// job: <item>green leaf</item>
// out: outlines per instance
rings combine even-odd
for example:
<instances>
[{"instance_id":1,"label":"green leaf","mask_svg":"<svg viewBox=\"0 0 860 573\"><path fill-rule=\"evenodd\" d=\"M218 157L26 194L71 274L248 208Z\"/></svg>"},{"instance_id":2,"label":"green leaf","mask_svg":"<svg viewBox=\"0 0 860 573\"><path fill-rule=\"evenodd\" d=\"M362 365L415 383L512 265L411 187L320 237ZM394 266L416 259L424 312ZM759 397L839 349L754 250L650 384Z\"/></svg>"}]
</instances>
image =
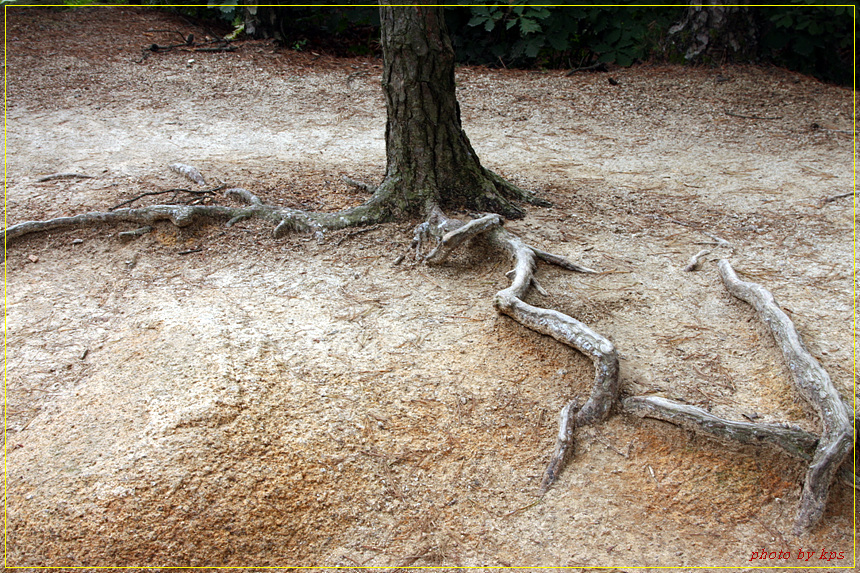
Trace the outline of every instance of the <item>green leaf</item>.
<instances>
[{"instance_id":1,"label":"green leaf","mask_svg":"<svg viewBox=\"0 0 860 573\"><path fill-rule=\"evenodd\" d=\"M569 44L567 35L562 30L545 35L552 49L559 51L563 51L568 49L570 44Z\"/></svg>"},{"instance_id":2,"label":"green leaf","mask_svg":"<svg viewBox=\"0 0 860 573\"><path fill-rule=\"evenodd\" d=\"M468 26L473 27L479 26L480 25L484 23L487 19L486 17L480 16L473 16L468 22Z\"/></svg>"},{"instance_id":3,"label":"green leaf","mask_svg":"<svg viewBox=\"0 0 860 573\"><path fill-rule=\"evenodd\" d=\"M631 54L623 53L619 53L615 61L618 65L624 67L628 67L632 65L634 59Z\"/></svg>"},{"instance_id":4,"label":"green leaf","mask_svg":"<svg viewBox=\"0 0 860 573\"><path fill-rule=\"evenodd\" d=\"M544 19L548 18L551 14L550 10L544 7L536 7L531 9L528 15L534 18L540 19Z\"/></svg>"},{"instance_id":5,"label":"green leaf","mask_svg":"<svg viewBox=\"0 0 860 573\"><path fill-rule=\"evenodd\" d=\"M522 35L525 36L536 32L540 32L542 29L541 25L536 21L529 18L524 17L520 19L520 30Z\"/></svg>"},{"instance_id":6,"label":"green leaf","mask_svg":"<svg viewBox=\"0 0 860 573\"><path fill-rule=\"evenodd\" d=\"M605 42L611 45L616 43L620 38L623 31L619 28L613 28L604 38Z\"/></svg>"},{"instance_id":7,"label":"green leaf","mask_svg":"<svg viewBox=\"0 0 860 573\"><path fill-rule=\"evenodd\" d=\"M540 50L543 45L543 40L540 38L534 38L526 43L525 51L525 55L530 58L535 58L539 54Z\"/></svg>"}]
</instances>

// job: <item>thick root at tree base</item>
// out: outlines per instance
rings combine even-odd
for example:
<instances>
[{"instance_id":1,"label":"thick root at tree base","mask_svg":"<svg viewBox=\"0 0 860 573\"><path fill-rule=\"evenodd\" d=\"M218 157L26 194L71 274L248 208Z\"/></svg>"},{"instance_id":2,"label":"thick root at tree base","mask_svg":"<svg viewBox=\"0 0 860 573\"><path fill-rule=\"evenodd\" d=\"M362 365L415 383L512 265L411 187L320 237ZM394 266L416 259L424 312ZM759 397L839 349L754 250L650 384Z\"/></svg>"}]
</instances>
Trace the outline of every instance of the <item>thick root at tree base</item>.
<instances>
[{"instance_id":1,"label":"thick root at tree base","mask_svg":"<svg viewBox=\"0 0 860 573\"><path fill-rule=\"evenodd\" d=\"M499 193L508 199L516 201L520 201L537 206L544 207L551 207L552 203L544 199L537 197L534 193L524 190L508 181L499 175L489 169L485 169L488 175L495 185Z\"/></svg>"},{"instance_id":2,"label":"thick root at tree base","mask_svg":"<svg viewBox=\"0 0 860 573\"><path fill-rule=\"evenodd\" d=\"M434 211L441 213L437 206L438 195L427 190L406 189L400 176L388 175L379 186L371 186L345 177L346 183L372 193L371 197L361 205L333 213L313 212L265 204L256 195L242 188L227 188L223 196L245 203L244 208L219 205L188 205L168 204L134 208L113 208L104 212L93 212L39 221L29 221L10 226L3 230L3 239L7 244L15 239L37 232L68 230L127 222L142 225L149 225L161 221L168 221L178 227L183 227L204 219L223 220L230 226L247 219L261 219L274 224L273 236L280 238L291 232L315 233L320 239L325 231L383 223L396 217L420 212L432 218ZM508 201L507 197L542 205L546 202L511 184L491 171L481 168L484 175L481 188L482 192L468 198L469 208L495 212L511 218L522 217L526 212ZM170 165L170 169L202 186L206 182L194 166L177 163ZM120 204L125 205L146 196L164 193L159 191L146 193ZM187 191L194 194L215 192L227 186L223 185L204 191Z\"/></svg>"},{"instance_id":3,"label":"thick root at tree base","mask_svg":"<svg viewBox=\"0 0 860 573\"><path fill-rule=\"evenodd\" d=\"M729 292L754 306L763 321L769 326L789 365L795 386L818 412L823 425L820 437L792 428L771 424L751 424L720 419L698 408L655 397L635 397L624 400L624 409L638 415L653 417L743 443L772 443L794 456L809 461L794 531L797 536L809 533L823 515L831 483L835 476L857 488L857 478L845 463L855 445L852 418L826 372L806 350L789 318L778 308L770 292L759 285L739 280L727 261L719 261L719 270ZM429 217L416 231L415 251L420 253L424 241L432 236L437 243L424 260L431 264L441 264L457 248L469 239L481 235L492 245L507 253L514 262L511 285L494 295L495 308L530 329L545 334L591 357L596 369L590 398L581 406L572 400L561 412L557 442L541 484L541 494L555 481L572 454L575 428L605 420L619 393L618 358L612 343L582 323L558 311L529 305L523 299L531 286L541 291L534 274L537 259L577 272L595 272L563 257L529 246L503 228L502 217L493 213L465 223L445 216L428 194L420 208ZM397 178L386 178L363 205L335 213L317 213L267 205L247 189L226 189L225 195L244 204L238 207L215 205L159 205L89 213L40 221L30 221L8 227L2 232L5 244L34 232L64 230L127 222L139 225L139 230L119 233L123 239L146 233L155 222L167 221L181 228L203 219L223 220L229 226L242 220L256 218L271 222L276 238L292 231L313 232L322 237L323 231L383 222L416 209L403 203L406 198ZM486 198L493 205L509 205L502 196L487 191ZM519 199L530 199L514 194Z\"/></svg>"}]
</instances>

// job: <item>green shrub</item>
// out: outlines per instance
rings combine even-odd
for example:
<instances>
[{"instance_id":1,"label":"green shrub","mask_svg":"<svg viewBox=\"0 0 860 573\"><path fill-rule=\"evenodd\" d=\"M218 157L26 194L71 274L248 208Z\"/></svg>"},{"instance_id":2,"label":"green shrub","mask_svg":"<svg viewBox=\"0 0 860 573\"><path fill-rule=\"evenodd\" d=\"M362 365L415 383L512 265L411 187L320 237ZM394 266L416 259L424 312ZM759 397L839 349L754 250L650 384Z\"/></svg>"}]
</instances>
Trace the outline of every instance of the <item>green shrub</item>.
<instances>
[{"instance_id":1,"label":"green shrub","mask_svg":"<svg viewBox=\"0 0 860 573\"><path fill-rule=\"evenodd\" d=\"M812 5L795 1L796 6L787 6L764 8L764 24L761 44L764 58L778 65L826 80L843 84L851 84L853 79L853 41L856 28L853 11L850 6L836 6Z\"/></svg>"},{"instance_id":2,"label":"green shrub","mask_svg":"<svg viewBox=\"0 0 860 573\"><path fill-rule=\"evenodd\" d=\"M648 58L659 44L659 40L674 20L680 17L683 7L649 8L638 6L587 7L583 6L532 6L516 2L511 4L449 8L448 19L458 56L462 61L494 65L571 67L600 62L629 66L635 61Z\"/></svg>"}]
</instances>

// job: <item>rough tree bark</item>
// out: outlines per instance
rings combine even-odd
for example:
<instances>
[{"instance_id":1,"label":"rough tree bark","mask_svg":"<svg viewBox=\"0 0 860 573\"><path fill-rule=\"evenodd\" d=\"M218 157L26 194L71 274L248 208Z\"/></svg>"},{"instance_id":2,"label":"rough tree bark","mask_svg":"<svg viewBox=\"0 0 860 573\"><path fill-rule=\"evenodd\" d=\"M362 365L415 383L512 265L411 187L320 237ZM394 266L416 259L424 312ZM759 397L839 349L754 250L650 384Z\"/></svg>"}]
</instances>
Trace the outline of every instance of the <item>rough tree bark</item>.
<instances>
[{"instance_id":1,"label":"rough tree bark","mask_svg":"<svg viewBox=\"0 0 860 573\"><path fill-rule=\"evenodd\" d=\"M672 26L668 32L668 39L684 56L687 61L702 63L721 63L727 60L740 61L752 61L758 53L758 43L759 29L754 16L749 7L740 3L709 0L708 2L692 1L679 22Z\"/></svg>"},{"instance_id":2,"label":"rough tree bark","mask_svg":"<svg viewBox=\"0 0 860 573\"><path fill-rule=\"evenodd\" d=\"M436 205L445 208L465 208L498 213L509 218L520 217L525 213L508 199L537 202L536 198L499 177L482 166L462 127L459 106L455 93L455 68L454 51L446 27L442 8L425 6L411 7L380 6L384 59L383 86L387 109L386 139L387 155L386 177L380 188L390 186L393 190L390 197L397 210L402 213L415 213L417 209L427 217Z\"/></svg>"}]
</instances>

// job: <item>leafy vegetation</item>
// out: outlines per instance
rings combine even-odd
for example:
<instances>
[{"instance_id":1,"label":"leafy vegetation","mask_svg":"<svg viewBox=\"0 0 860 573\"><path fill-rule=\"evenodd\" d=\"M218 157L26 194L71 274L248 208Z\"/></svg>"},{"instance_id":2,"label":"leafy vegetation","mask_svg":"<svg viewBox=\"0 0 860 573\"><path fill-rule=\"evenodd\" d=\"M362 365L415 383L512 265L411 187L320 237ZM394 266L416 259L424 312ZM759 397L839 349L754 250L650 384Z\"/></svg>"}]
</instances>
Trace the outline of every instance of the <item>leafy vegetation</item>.
<instances>
[{"instance_id":1,"label":"leafy vegetation","mask_svg":"<svg viewBox=\"0 0 860 573\"><path fill-rule=\"evenodd\" d=\"M503 4L492 6L472 6L466 11L462 8L449 9L449 22L459 57L466 62L499 65L565 67L577 67L600 62L628 66L638 60L648 59L659 47L660 40L674 20L680 16L683 7L649 8L638 6L587 7L581 6L543 7L520 4ZM470 16L464 26L463 21L466 15Z\"/></svg>"},{"instance_id":2,"label":"leafy vegetation","mask_svg":"<svg viewBox=\"0 0 860 573\"><path fill-rule=\"evenodd\" d=\"M765 21L763 26L762 47L766 51L765 56L776 64L829 81L845 84L852 83L854 70L853 55L853 41L856 34L856 23L852 6L814 6L794 0L795 6L762 8Z\"/></svg>"},{"instance_id":3,"label":"leafy vegetation","mask_svg":"<svg viewBox=\"0 0 860 573\"><path fill-rule=\"evenodd\" d=\"M581 5L551 6L537 5L521 0L512 0L477 6L465 4L447 7L446 17L459 61L493 66L575 68L601 63L629 66L636 62L670 58L665 41L668 28L680 19L689 3L676 1L660 7L650 7L623 3L611 6L587 6ZM244 32L272 37L291 49L327 49L340 55L380 53L378 39L379 11L374 6L342 4L336 7L276 5L246 6L235 0L196 0L169 8L197 17L207 17L230 22L237 37ZM792 5L748 7L754 14L759 32L759 49L752 59L756 63L771 63L834 82L849 84L853 81L853 42L856 26L853 7L827 5L825 1L787 0ZM130 3L126 1L61 0L68 6ZM143 0L143 4L170 7L170 0ZM1 5L15 4L17 0L0 0Z\"/></svg>"}]
</instances>

